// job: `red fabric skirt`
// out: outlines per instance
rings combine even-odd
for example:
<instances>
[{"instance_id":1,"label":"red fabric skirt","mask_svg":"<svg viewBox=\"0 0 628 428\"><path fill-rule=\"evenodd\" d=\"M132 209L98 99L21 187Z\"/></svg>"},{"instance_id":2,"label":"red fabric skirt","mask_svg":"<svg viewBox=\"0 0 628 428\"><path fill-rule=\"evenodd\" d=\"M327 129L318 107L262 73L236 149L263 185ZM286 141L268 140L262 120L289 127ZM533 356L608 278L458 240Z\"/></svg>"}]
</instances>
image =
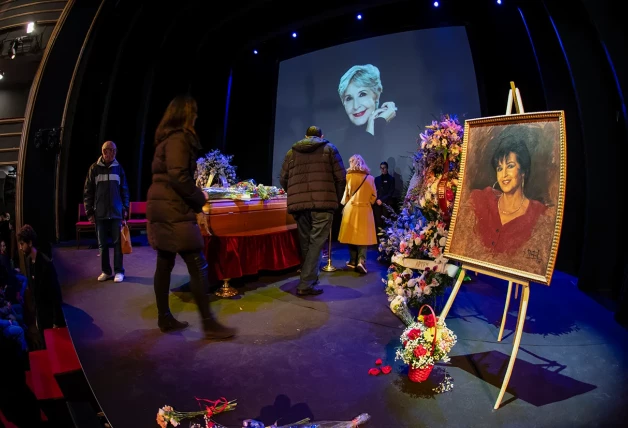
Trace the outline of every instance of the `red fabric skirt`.
<instances>
[{"instance_id":1,"label":"red fabric skirt","mask_svg":"<svg viewBox=\"0 0 628 428\"><path fill-rule=\"evenodd\" d=\"M237 278L247 275L253 275L262 270L277 271L300 265L300 249L298 241L298 233L296 229L291 229L250 236L204 236L205 246L205 253L209 266L209 274L211 279L218 280Z\"/></svg>"}]
</instances>

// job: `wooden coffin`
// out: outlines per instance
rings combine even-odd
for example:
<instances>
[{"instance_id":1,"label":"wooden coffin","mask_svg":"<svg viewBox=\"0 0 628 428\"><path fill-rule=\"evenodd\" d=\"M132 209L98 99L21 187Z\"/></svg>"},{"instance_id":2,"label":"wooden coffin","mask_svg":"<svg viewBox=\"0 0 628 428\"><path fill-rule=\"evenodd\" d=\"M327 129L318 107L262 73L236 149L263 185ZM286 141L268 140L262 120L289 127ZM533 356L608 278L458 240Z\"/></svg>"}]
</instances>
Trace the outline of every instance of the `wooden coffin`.
<instances>
[{"instance_id":1,"label":"wooden coffin","mask_svg":"<svg viewBox=\"0 0 628 428\"><path fill-rule=\"evenodd\" d=\"M287 213L287 198L264 200L255 197L249 200L237 200L225 199L208 201L199 217L199 224L204 235L225 236L246 236L272 233L297 228L293 216Z\"/></svg>"}]
</instances>

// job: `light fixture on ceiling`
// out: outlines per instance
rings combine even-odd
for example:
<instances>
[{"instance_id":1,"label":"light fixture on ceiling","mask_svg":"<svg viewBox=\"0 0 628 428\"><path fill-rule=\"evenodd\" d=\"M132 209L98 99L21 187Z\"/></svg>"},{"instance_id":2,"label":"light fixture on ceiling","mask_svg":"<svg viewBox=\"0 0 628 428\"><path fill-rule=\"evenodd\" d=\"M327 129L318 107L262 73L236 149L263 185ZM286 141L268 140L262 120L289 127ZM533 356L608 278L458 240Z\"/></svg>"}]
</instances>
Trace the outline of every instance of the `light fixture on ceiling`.
<instances>
[{"instance_id":1,"label":"light fixture on ceiling","mask_svg":"<svg viewBox=\"0 0 628 428\"><path fill-rule=\"evenodd\" d=\"M27 24L27 28L26 30L27 34L33 33L35 30L35 22L30 22Z\"/></svg>"}]
</instances>

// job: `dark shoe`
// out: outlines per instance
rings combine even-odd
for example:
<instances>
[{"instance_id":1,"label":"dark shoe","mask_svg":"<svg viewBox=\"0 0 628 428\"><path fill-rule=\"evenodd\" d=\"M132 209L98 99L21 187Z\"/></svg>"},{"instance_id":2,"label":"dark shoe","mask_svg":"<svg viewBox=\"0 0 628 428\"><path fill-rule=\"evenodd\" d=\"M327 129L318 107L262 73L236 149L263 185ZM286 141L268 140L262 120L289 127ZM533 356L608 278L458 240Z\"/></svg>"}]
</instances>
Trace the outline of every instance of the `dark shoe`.
<instances>
[{"instance_id":1,"label":"dark shoe","mask_svg":"<svg viewBox=\"0 0 628 428\"><path fill-rule=\"evenodd\" d=\"M237 329L233 328L225 327L224 326L220 329L210 330L205 330L205 338L209 340L222 340L234 337L237 333Z\"/></svg>"},{"instance_id":2,"label":"dark shoe","mask_svg":"<svg viewBox=\"0 0 628 428\"><path fill-rule=\"evenodd\" d=\"M210 340L222 340L234 337L237 333L237 329L224 326L219 324L211 329L204 329L205 339Z\"/></svg>"},{"instance_id":3,"label":"dark shoe","mask_svg":"<svg viewBox=\"0 0 628 428\"><path fill-rule=\"evenodd\" d=\"M206 339L211 340L220 340L230 338L238 334L236 329L227 327L219 323L212 317L203 320L203 326Z\"/></svg>"},{"instance_id":4,"label":"dark shoe","mask_svg":"<svg viewBox=\"0 0 628 428\"><path fill-rule=\"evenodd\" d=\"M355 262L346 262L346 266L351 269L355 269L356 267Z\"/></svg>"},{"instance_id":5,"label":"dark shoe","mask_svg":"<svg viewBox=\"0 0 628 428\"><path fill-rule=\"evenodd\" d=\"M319 295L323 293L324 291L323 289L316 287L310 287L312 288L301 290L303 289L298 289L296 295L297 293L297 296Z\"/></svg>"},{"instance_id":6,"label":"dark shoe","mask_svg":"<svg viewBox=\"0 0 628 428\"><path fill-rule=\"evenodd\" d=\"M356 271L361 274L366 274L368 273L365 267L365 263L364 262L359 262L356 268Z\"/></svg>"},{"instance_id":7,"label":"dark shoe","mask_svg":"<svg viewBox=\"0 0 628 428\"><path fill-rule=\"evenodd\" d=\"M172 314L170 313L158 317L158 325L161 331L165 332L184 329L189 326L189 323L184 321L183 322L176 320Z\"/></svg>"}]
</instances>

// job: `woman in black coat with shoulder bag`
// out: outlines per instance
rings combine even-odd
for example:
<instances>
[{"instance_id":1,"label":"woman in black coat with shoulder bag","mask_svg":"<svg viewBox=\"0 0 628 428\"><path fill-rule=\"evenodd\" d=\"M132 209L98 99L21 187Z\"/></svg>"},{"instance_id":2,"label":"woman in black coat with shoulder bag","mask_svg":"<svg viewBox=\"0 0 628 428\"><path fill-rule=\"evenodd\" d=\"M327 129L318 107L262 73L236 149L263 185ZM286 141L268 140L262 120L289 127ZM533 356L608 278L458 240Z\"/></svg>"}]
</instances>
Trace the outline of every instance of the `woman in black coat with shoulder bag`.
<instances>
[{"instance_id":1,"label":"woman in black coat with shoulder bag","mask_svg":"<svg viewBox=\"0 0 628 428\"><path fill-rule=\"evenodd\" d=\"M155 153L152 163L152 184L148 191L147 204L148 236L151 246L157 250L157 262L154 280L154 284L158 313L158 326L163 332L185 328L189 323L176 320L169 310L169 294L171 274L178 253L186 264L189 272L191 289L200 313L206 339L223 339L234 336L236 331L218 323L211 312L207 293L209 288L208 265L203 254L204 243L196 217L208 199L208 195L195 185L194 174L196 167L196 156L201 147L194 128L197 115L197 105L195 100L188 96L178 96L169 104L157 129L155 139Z\"/></svg>"}]
</instances>

